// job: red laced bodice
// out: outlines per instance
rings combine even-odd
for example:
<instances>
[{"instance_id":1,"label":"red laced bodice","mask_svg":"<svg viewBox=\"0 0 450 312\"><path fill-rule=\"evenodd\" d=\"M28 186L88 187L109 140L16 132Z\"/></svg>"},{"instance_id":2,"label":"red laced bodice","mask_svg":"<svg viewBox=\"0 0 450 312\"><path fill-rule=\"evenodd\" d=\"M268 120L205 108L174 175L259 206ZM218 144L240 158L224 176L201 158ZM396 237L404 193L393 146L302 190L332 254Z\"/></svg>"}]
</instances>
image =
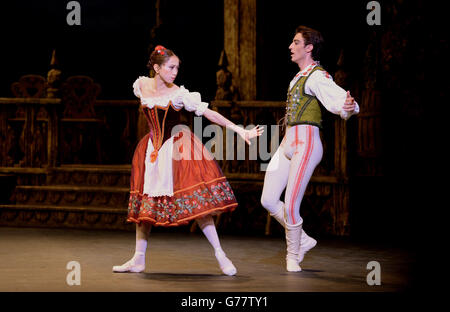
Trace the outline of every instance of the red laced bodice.
<instances>
[{"instance_id":1,"label":"red laced bodice","mask_svg":"<svg viewBox=\"0 0 450 312\"><path fill-rule=\"evenodd\" d=\"M180 114L179 110L176 110L170 102L166 107L162 107L156 106L150 109L146 107L143 108L143 112L147 120L150 130L150 137L153 144L154 150L151 155L151 161L153 162L156 160L159 150L166 140L170 138L172 133L172 128L180 123Z\"/></svg>"}]
</instances>

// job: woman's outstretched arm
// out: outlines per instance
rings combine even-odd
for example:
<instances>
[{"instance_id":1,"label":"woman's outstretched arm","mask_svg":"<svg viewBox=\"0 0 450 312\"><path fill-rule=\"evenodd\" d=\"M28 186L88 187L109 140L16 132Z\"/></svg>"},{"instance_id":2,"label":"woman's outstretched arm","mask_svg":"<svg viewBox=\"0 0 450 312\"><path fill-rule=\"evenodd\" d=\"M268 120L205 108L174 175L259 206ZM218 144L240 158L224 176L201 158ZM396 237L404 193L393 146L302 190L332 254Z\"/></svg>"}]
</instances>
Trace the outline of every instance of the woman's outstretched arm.
<instances>
[{"instance_id":1,"label":"woman's outstretched arm","mask_svg":"<svg viewBox=\"0 0 450 312\"><path fill-rule=\"evenodd\" d=\"M253 137L260 136L264 132L264 128L258 125L250 130L246 130L236 125L232 122L223 116L219 113L208 108L202 113L207 119L216 124L223 126L232 130L239 134L247 143L247 144L251 145L250 139L255 138Z\"/></svg>"}]
</instances>

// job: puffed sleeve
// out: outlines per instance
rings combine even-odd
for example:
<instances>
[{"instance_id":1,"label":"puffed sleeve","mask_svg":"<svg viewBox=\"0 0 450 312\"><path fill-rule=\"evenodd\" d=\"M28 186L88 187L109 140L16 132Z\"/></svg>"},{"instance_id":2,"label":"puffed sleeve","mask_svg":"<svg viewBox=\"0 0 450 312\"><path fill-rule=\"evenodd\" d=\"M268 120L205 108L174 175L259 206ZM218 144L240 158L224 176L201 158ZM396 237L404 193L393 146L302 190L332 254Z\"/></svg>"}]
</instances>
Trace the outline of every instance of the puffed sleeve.
<instances>
[{"instance_id":1,"label":"puffed sleeve","mask_svg":"<svg viewBox=\"0 0 450 312\"><path fill-rule=\"evenodd\" d=\"M344 119L348 119L351 115L359 113L359 106L355 101L355 109L352 113L343 110L343 106L347 97L347 92L342 88L336 84L328 73L324 71L318 70L311 74L306 83L305 88L305 92L311 95L316 96L326 109L332 113L339 115Z\"/></svg>"},{"instance_id":2,"label":"puffed sleeve","mask_svg":"<svg viewBox=\"0 0 450 312\"><path fill-rule=\"evenodd\" d=\"M190 112L195 112L196 115L199 116L203 115L208 106L208 103L204 102L201 101L201 96L199 92L189 92L188 90L184 89L185 90L176 100L177 105L183 105L186 110Z\"/></svg>"},{"instance_id":3,"label":"puffed sleeve","mask_svg":"<svg viewBox=\"0 0 450 312\"><path fill-rule=\"evenodd\" d=\"M141 90L141 82L147 77L141 76L133 83L133 90L136 97L140 98L142 97Z\"/></svg>"}]
</instances>

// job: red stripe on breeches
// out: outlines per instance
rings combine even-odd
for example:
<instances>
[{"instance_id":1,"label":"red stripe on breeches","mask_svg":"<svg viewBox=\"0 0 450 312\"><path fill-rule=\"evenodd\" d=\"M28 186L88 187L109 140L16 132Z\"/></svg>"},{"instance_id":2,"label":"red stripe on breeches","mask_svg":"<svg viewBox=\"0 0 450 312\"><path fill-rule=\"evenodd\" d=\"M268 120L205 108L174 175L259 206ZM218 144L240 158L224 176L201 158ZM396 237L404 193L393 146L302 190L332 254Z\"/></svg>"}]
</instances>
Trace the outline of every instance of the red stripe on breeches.
<instances>
[{"instance_id":1,"label":"red stripe on breeches","mask_svg":"<svg viewBox=\"0 0 450 312\"><path fill-rule=\"evenodd\" d=\"M312 149L314 145L314 139L313 139L311 126L307 126L306 135L306 145L307 145L303 154L301 162L296 175L296 180L295 185L293 189L293 194L290 201L288 209L290 219L292 220L292 224L296 224L298 222L295 218L295 202L298 196L299 191L302 184L303 176L304 178L305 171L310 159ZM296 127L296 141L298 137L298 127ZM301 146L296 146L298 150ZM294 155L298 152L296 151Z\"/></svg>"},{"instance_id":2,"label":"red stripe on breeches","mask_svg":"<svg viewBox=\"0 0 450 312\"><path fill-rule=\"evenodd\" d=\"M299 136L296 132L295 141L299 142L292 154L292 157L290 161L289 178L285 196L285 201L286 205L285 209L287 222L293 224L297 224L302 221L300 214L300 205L308 183L313 173L315 168L322 158L322 145L320 141L319 130L318 128L310 125L295 126L295 131L300 133ZM290 133L292 138L294 133Z\"/></svg>"}]
</instances>

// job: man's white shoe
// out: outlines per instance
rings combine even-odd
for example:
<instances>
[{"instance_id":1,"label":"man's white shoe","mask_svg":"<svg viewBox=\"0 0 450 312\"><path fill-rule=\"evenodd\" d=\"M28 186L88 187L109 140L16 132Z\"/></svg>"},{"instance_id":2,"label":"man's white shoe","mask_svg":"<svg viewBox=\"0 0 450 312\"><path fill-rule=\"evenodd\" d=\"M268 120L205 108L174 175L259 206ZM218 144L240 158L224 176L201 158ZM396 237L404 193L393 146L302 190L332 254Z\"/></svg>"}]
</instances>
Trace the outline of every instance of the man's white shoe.
<instances>
[{"instance_id":1,"label":"man's white shoe","mask_svg":"<svg viewBox=\"0 0 450 312\"><path fill-rule=\"evenodd\" d=\"M302 223L300 222L293 225L286 223L285 230L287 250L286 261L286 270L290 272L297 272L302 271L298 261L300 244L302 233Z\"/></svg>"},{"instance_id":2,"label":"man's white shoe","mask_svg":"<svg viewBox=\"0 0 450 312\"><path fill-rule=\"evenodd\" d=\"M302 270L297 261L292 259L287 258L286 261L286 268L288 272L300 272Z\"/></svg>"},{"instance_id":3,"label":"man's white shoe","mask_svg":"<svg viewBox=\"0 0 450 312\"><path fill-rule=\"evenodd\" d=\"M303 231L301 239L300 247L299 252L298 263L301 263L303 260L306 253L310 250L316 246L317 242L316 240L311 237L310 237Z\"/></svg>"}]
</instances>

